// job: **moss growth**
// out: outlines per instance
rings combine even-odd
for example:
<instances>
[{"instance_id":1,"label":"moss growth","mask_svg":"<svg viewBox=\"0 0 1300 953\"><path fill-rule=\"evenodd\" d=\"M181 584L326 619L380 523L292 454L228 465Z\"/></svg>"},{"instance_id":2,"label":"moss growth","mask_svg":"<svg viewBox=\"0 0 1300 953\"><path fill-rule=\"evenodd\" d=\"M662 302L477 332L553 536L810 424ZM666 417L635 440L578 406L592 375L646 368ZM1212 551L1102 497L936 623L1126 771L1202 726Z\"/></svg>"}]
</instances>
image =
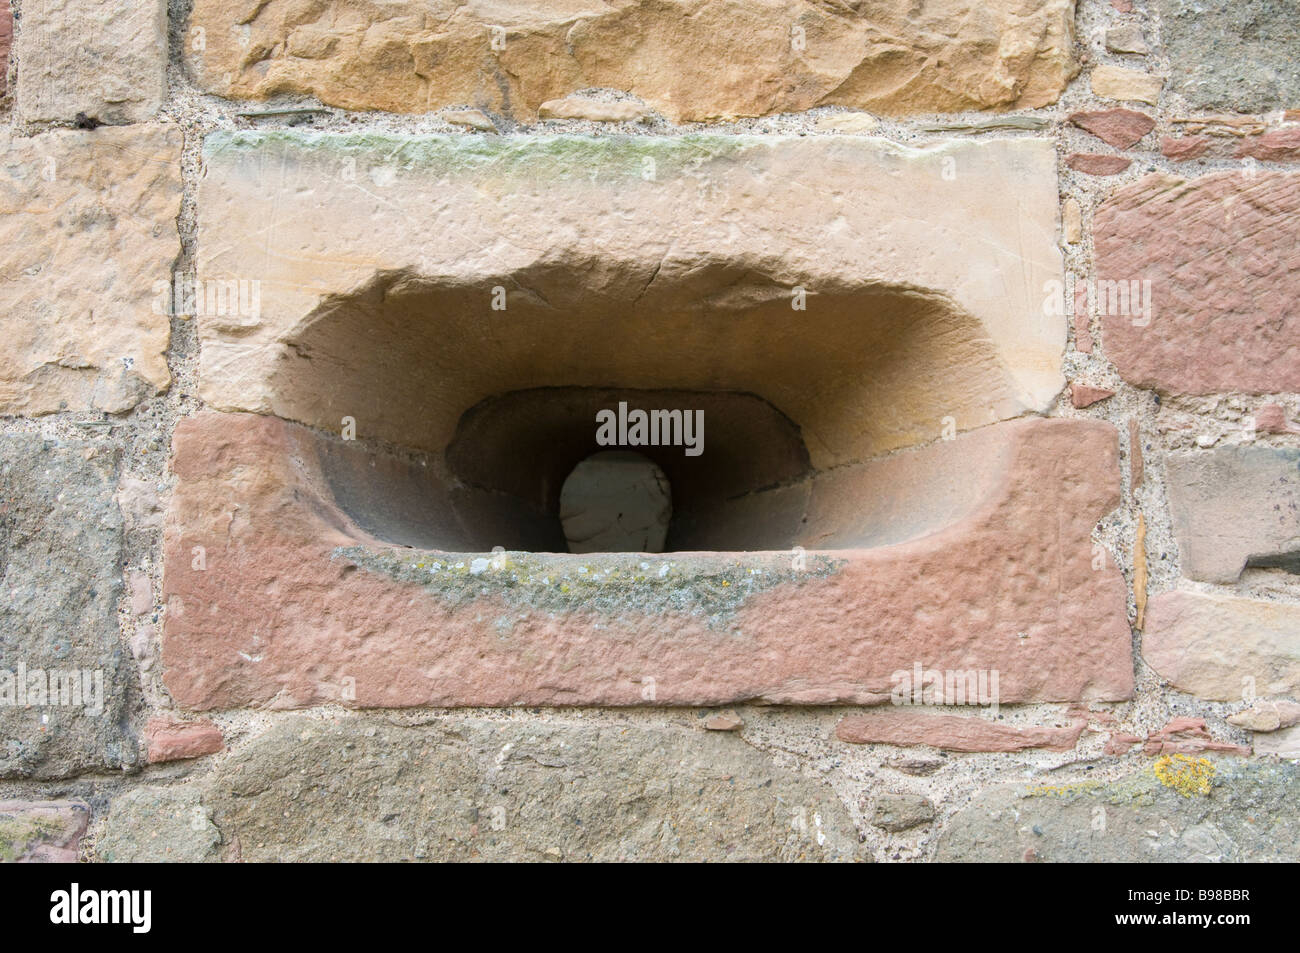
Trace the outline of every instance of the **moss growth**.
<instances>
[{"instance_id":1,"label":"moss growth","mask_svg":"<svg viewBox=\"0 0 1300 953\"><path fill-rule=\"evenodd\" d=\"M555 611L594 611L610 615L680 613L703 617L711 627L726 623L752 595L786 584L802 585L834 575L846 561L812 553L802 557L805 568L795 568L793 554L775 553L649 555L641 554L594 554L587 556L514 552L475 554L343 547L334 551L334 558L344 558L364 569L406 583L415 583L457 608L482 598L500 597L510 607Z\"/></svg>"},{"instance_id":2,"label":"moss growth","mask_svg":"<svg viewBox=\"0 0 1300 953\"><path fill-rule=\"evenodd\" d=\"M0 815L0 863L14 862L25 855L32 847L60 833L61 827L58 822L50 818L24 818Z\"/></svg>"}]
</instances>

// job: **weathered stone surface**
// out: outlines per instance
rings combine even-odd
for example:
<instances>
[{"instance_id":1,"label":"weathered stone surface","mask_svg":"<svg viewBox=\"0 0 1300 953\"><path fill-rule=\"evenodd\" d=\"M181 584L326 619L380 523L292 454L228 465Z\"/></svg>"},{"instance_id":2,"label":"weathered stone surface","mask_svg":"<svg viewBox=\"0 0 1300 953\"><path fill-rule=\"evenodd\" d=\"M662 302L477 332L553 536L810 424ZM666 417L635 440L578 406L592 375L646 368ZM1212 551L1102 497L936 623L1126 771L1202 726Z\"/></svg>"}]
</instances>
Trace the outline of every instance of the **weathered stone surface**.
<instances>
[{"instance_id":1,"label":"weathered stone surface","mask_svg":"<svg viewBox=\"0 0 1300 953\"><path fill-rule=\"evenodd\" d=\"M788 553L674 553L663 556L507 554L496 572L490 554L430 552L382 542L359 528L343 510L321 468L348 462L372 480L391 464L341 441L330 441L275 418L207 412L181 421L175 430L173 468L177 478L165 539L163 675L176 703L191 710L269 704L282 708L340 701L362 707L425 705L615 704L727 704L751 697L791 703L870 702L889 696L894 673L921 660L927 668L998 670L1001 702L1126 698L1133 687L1124 584L1115 566L1093 570L1092 528L1119 503L1116 432L1101 421L1029 419L1001 424L859 467L841 467L813 479L800 544L810 550L803 563Z\"/></svg>"},{"instance_id":2,"label":"weathered stone surface","mask_svg":"<svg viewBox=\"0 0 1300 953\"><path fill-rule=\"evenodd\" d=\"M469 860L658 861L867 860L845 808L828 786L775 766L770 758L729 733L625 725L599 727L564 721L444 719L404 728L376 719L346 718L334 723L296 718L278 725L182 791L194 791L196 800L163 807L163 815L184 820L198 802L221 831L224 851L245 861L464 861ZM123 817L117 801L110 814L101 852L109 859L156 859L149 838L151 824L134 802Z\"/></svg>"},{"instance_id":3,"label":"weathered stone surface","mask_svg":"<svg viewBox=\"0 0 1300 953\"><path fill-rule=\"evenodd\" d=\"M136 787L112 801L104 827L96 842L96 858L108 863L196 863L220 860L221 833L213 823L209 809L199 800L205 789L199 782L167 787ZM333 751L318 767L323 770L340 767L340 751ZM363 817L354 804L345 810L359 819Z\"/></svg>"},{"instance_id":4,"label":"weathered stone surface","mask_svg":"<svg viewBox=\"0 0 1300 953\"><path fill-rule=\"evenodd\" d=\"M1095 95L1113 100L1142 102L1156 106L1164 81L1158 77L1142 71L1107 64L1095 67L1090 74L1091 89Z\"/></svg>"},{"instance_id":5,"label":"weathered stone surface","mask_svg":"<svg viewBox=\"0 0 1300 953\"><path fill-rule=\"evenodd\" d=\"M1262 700L1255 703L1249 708L1229 716L1226 720L1229 724L1257 732L1270 732L1300 724L1300 703L1285 699Z\"/></svg>"},{"instance_id":6,"label":"weathered stone surface","mask_svg":"<svg viewBox=\"0 0 1300 953\"><path fill-rule=\"evenodd\" d=\"M578 96L570 96L542 103L538 110L539 119L556 119L585 120L597 122L640 122L649 117L645 107L631 101L607 101Z\"/></svg>"},{"instance_id":7,"label":"weathered stone surface","mask_svg":"<svg viewBox=\"0 0 1300 953\"><path fill-rule=\"evenodd\" d=\"M951 751L968 752L1018 751L1033 748L1064 750L1072 749L1087 724L1086 719L1077 719L1062 727L1008 725L975 716L935 714L892 707L883 708L842 719L835 729L838 740L856 744L889 744L909 746L925 745Z\"/></svg>"},{"instance_id":8,"label":"weathered stone surface","mask_svg":"<svg viewBox=\"0 0 1300 953\"><path fill-rule=\"evenodd\" d=\"M927 798L920 795L887 793L875 798L872 805L871 821L872 825L891 832L900 832L928 823L934 819L935 811L933 803Z\"/></svg>"},{"instance_id":9,"label":"weathered stone surface","mask_svg":"<svg viewBox=\"0 0 1300 953\"><path fill-rule=\"evenodd\" d=\"M175 222L180 206L180 130L146 125L90 132L58 130L27 139L0 132L0 275L0 335L6 342L0 353L0 413L29 414L88 409L122 412L169 383L165 354L169 338L169 318L155 310L157 282L165 288L180 247ZM24 88L32 84L25 72Z\"/></svg>"},{"instance_id":10,"label":"weathered stone surface","mask_svg":"<svg viewBox=\"0 0 1300 953\"><path fill-rule=\"evenodd\" d=\"M395 137L220 133L206 138L198 269L202 280L261 280L257 315L200 315L202 394L217 409L268 412L335 430L344 412L366 424L372 437L404 443L401 405L422 416L433 389L483 397L525 387L640 381L713 391L729 383L778 403L784 413L824 439L809 449L817 461L837 442L871 440L873 453L935 439L938 419L951 415L962 429L1051 406L1062 386L1065 315L1043 313L1044 288L1062 280L1055 153L1050 142L1025 139L950 142L921 151L858 137ZM360 309L375 308L373 283L394 286L378 297L413 310L370 319L397 324L384 346L414 363L403 386L388 370L337 374L325 382L305 354L338 345L304 336L343 334ZM809 294L800 347L775 357L757 352L734 334L738 320L791 327L792 299L799 287ZM806 378L861 380L857 397L829 402ZM455 415L437 417L439 432L422 435L420 447L441 451L452 435ZM377 350L369 330L339 357L364 363ZM835 346L806 347L807 335L833 323ZM271 215L276 223L262 243L222 238L263 232ZM495 287L509 292L506 311L491 309ZM865 405L848 412L851 400L890 403L885 414ZM647 321L656 322L653 347L638 336ZM688 355L713 353L709 369ZM905 338L884 329L908 325Z\"/></svg>"},{"instance_id":11,"label":"weathered stone surface","mask_svg":"<svg viewBox=\"0 0 1300 953\"><path fill-rule=\"evenodd\" d=\"M1300 159L1300 126L1292 126L1273 130L1258 136L1247 137L1239 145L1235 155L1239 158L1250 157L1263 161L1288 161Z\"/></svg>"},{"instance_id":12,"label":"weathered stone surface","mask_svg":"<svg viewBox=\"0 0 1300 953\"><path fill-rule=\"evenodd\" d=\"M1295 693L1300 687L1300 606L1185 591L1172 591L1152 598L1142 644L1142 656L1158 674L1179 689L1209 700L1232 701L1263 695Z\"/></svg>"},{"instance_id":13,"label":"weathered stone surface","mask_svg":"<svg viewBox=\"0 0 1300 953\"><path fill-rule=\"evenodd\" d=\"M1090 154L1072 153L1066 157L1066 164L1076 170L1089 174L1101 176L1117 174L1126 170L1132 162L1130 158L1123 156L1103 154Z\"/></svg>"},{"instance_id":14,"label":"weathered stone surface","mask_svg":"<svg viewBox=\"0 0 1300 953\"><path fill-rule=\"evenodd\" d=\"M1155 127L1155 120L1146 114L1122 108L1100 111L1084 111L1072 113L1069 117L1070 122L1117 148L1128 148L1136 144Z\"/></svg>"},{"instance_id":15,"label":"weathered stone surface","mask_svg":"<svg viewBox=\"0 0 1300 953\"><path fill-rule=\"evenodd\" d=\"M123 587L121 572L121 517L113 500L119 452L108 444L47 441L33 435L0 436L0 589L5 595L0 608L0 777L58 778L89 769L118 768L136 763L135 743L126 730L127 692L134 679L118 641L117 601ZM51 704L50 683L57 675L58 704Z\"/></svg>"},{"instance_id":16,"label":"weathered stone surface","mask_svg":"<svg viewBox=\"0 0 1300 953\"><path fill-rule=\"evenodd\" d=\"M495 6L439 4L416 15L410 6L373 0L326 0L305 11L290 0L271 0L239 14L226 0L195 0L189 26L206 30L206 49L186 52L203 87L231 98L262 98L281 93L307 93L339 107L414 112L465 103L524 120L534 118L540 103L599 86L633 93L672 120L689 121L801 111L820 105L847 105L891 115L986 109L1032 108L1053 102L1077 70L1071 54L1073 4L1066 0L992 0L975 11L951 0L927 4L922 11L904 0L834 10L800 0L690 0L540 3L517 0Z\"/></svg>"},{"instance_id":17,"label":"weathered stone surface","mask_svg":"<svg viewBox=\"0 0 1300 953\"><path fill-rule=\"evenodd\" d=\"M194 758L219 752L225 747L221 730L216 725L209 721L181 722L168 717L156 717L149 720L145 733L149 763L155 763Z\"/></svg>"},{"instance_id":18,"label":"weathered stone surface","mask_svg":"<svg viewBox=\"0 0 1300 953\"><path fill-rule=\"evenodd\" d=\"M1166 463L1168 492L1173 529L1179 547L1183 576L1215 583L1234 583L1247 566L1279 567L1300 573L1300 450L1259 447L1223 447L1216 450L1169 454Z\"/></svg>"},{"instance_id":19,"label":"weathered stone surface","mask_svg":"<svg viewBox=\"0 0 1300 953\"><path fill-rule=\"evenodd\" d=\"M27 802L29 801L0 801L0 863L77 863L80 841L89 824L90 806L80 801Z\"/></svg>"},{"instance_id":20,"label":"weathered stone surface","mask_svg":"<svg viewBox=\"0 0 1300 953\"><path fill-rule=\"evenodd\" d=\"M1187 161L1204 155L1210 147L1210 140L1207 136L1193 135L1176 137L1166 136L1161 139L1161 151L1164 156L1175 161Z\"/></svg>"},{"instance_id":21,"label":"weathered stone surface","mask_svg":"<svg viewBox=\"0 0 1300 953\"><path fill-rule=\"evenodd\" d=\"M0 0L0 98L8 93L8 78L9 56L13 38L13 20L9 0Z\"/></svg>"},{"instance_id":22,"label":"weathered stone surface","mask_svg":"<svg viewBox=\"0 0 1300 953\"><path fill-rule=\"evenodd\" d=\"M1079 382L1072 382L1070 386L1070 397L1072 406L1078 409L1082 409L1114 396L1115 392L1110 389L1097 387Z\"/></svg>"},{"instance_id":23,"label":"weathered stone surface","mask_svg":"<svg viewBox=\"0 0 1300 953\"><path fill-rule=\"evenodd\" d=\"M1250 178L1238 172L1219 173L1189 180L1154 173L1120 190L1100 206L1093 219L1098 277L1112 282L1150 282L1151 314L1132 307L1102 307L1103 344L1124 379L1140 387L1194 394L1233 390L1263 393L1300 390L1300 311L1293 306L1300 294L1300 271L1293 263L1300 227L1300 175L1259 171Z\"/></svg>"},{"instance_id":24,"label":"weathered stone surface","mask_svg":"<svg viewBox=\"0 0 1300 953\"><path fill-rule=\"evenodd\" d=\"M135 123L155 117L166 93L167 35L167 0L133 0L129 3L101 2L97 0L42 0L41 5L26 8L16 49L21 75L17 92L18 111L25 122L71 121L81 114L105 124ZM159 215L155 221L171 221Z\"/></svg>"},{"instance_id":25,"label":"weathered stone surface","mask_svg":"<svg viewBox=\"0 0 1300 953\"><path fill-rule=\"evenodd\" d=\"M1295 27L1296 11L1293 4L1264 0L1156 0L1154 5L1161 18L1161 34L1172 69L1171 86L1195 108L1210 108L1259 113L1296 106L1300 99L1300 45Z\"/></svg>"},{"instance_id":26,"label":"weathered stone surface","mask_svg":"<svg viewBox=\"0 0 1300 953\"><path fill-rule=\"evenodd\" d=\"M1149 756L1180 754L1185 755L1213 753L1241 755L1248 756L1251 752L1250 748L1216 740L1212 738L1204 719L1188 717L1177 717L1169 721L1163 728L1149 734L1143 746L1143 753Z\"/></svg>"},{"instance_id":27,"label":"weathered stone surface","mask_svg":"<svg viewBox=\"0 0 1300 953\"><path fill-rule=\"evenodd\" d=\"M1187 793L1165 784L1151 766L1111 783L1086 782L1047 787L1001 786L984 791L948 823L940 837L934 859L943 862L1021 862L1029 850L1045 862L1296 862L1300 857L1293 831L1300 822L1300 800L1294 795L1300 783L1300 767L1290 764L1224 759L1211 761L1214 769L1207 794Z\"/></svg>"}]
</instances>

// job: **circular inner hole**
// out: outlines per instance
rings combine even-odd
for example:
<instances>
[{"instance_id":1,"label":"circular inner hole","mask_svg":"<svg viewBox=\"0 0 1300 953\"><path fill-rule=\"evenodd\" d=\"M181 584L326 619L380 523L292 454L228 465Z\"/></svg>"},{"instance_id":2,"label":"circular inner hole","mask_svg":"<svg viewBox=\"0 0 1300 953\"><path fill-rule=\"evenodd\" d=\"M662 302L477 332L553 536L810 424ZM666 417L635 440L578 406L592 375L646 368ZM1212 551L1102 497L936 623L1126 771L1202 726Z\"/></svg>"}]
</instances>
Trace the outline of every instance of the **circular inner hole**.
<instances>
[{"instance_id":1,"label":"circular inner hole","mask_svg":"<svg viewBox=\"0 0 1300 953\"><path fill-rule=\"evenodd\" d=\"M650 459L638 453L627 451L602 451L585 458L573 469L565 480L560 493L560 517L569 552L579 554L602 552L663 552L672 513L670 485L665 473Z\"/></svg>"}]
</instances>

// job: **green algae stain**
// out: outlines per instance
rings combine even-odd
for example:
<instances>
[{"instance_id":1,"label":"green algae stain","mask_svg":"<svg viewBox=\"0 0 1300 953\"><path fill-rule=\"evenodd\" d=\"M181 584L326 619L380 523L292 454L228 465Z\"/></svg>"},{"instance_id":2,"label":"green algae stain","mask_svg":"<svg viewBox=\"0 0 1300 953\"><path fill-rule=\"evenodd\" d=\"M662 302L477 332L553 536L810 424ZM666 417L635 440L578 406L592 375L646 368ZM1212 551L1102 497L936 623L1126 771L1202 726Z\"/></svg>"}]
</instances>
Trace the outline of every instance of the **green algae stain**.
<instances>
[{"instance_id":1,"label":"green algae stain","mask_svg":"<svg viewBox=\"0 0 1300 953\"><path fill-rule=\"evenodd\" d=\"M227 164L255 164L259 174L284 174L288 163L323 166L336 172L341 180L382 185L386 177L418 172L423 178L472 175L476 178L508 178L544 182L609 180L646 181L697 174L713 161L737 158L749 151L771 147L765 137L698 134L675 137L629 136L482 136L448 135L406 136L375 133L308 133L279 130L275 131L219 131L204 139L204 160Z\"/></svg>"}]
</instances>

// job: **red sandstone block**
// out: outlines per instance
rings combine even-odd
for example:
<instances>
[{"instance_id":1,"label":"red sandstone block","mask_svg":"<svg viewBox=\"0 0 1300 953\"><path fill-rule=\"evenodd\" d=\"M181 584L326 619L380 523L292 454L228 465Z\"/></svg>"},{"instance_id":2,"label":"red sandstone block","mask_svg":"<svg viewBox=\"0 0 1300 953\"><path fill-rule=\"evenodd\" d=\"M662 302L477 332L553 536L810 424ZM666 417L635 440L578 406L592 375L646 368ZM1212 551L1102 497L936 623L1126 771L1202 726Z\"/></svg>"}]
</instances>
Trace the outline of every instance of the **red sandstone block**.
<instances>
[{"instance_id":1,"label":"red sandstone block","mask_svg":"<svg viewBox=\"0 0 1300 953\"><path fill-rule=\"evenodd\" d=\"M1134 734L1119 732L1110 736L1104 748L1104 753L1110 755L1121 755L1126 753L1135 745L1142 743L1142 739Z\"/></svg>"},{"instance_id":2,"label":"red sandstone block","mask_svg":"<svg viewBox=\"0 0 1300 953\"><path fill-rule=\"evenodd\" d=\"M1098 277L1149 296L1151 308L1133 307L1134 294L1098 301L1105 351L1125 379L1135 385L1175 393L1202 394L1234 389L1257 393L1300 390L1300 270L1295 263L1300 217L1300 174L1260 171L1233 171L1188 180L1155 173L1119 190L1095 212L1094 229Z\"/></svg>"},{"instance_id":3,"label":"red sandstone block","mask_svg":"<svg viewBox=\"0 0 1300 953\"><path fill-rule=\"evenodd\" d=\"M1131 164L1132 160L1124 156L1100 154L1091 154L1073 153L1066 157L1066 164L1078 171L1099 176L1105 176L1117 174L1126 170Z\"/></svg>"},{"instance_id":4,"label":"red sandstone block","mask_svg":"<svg viewBox=\"0 0 1300 953\"><path fill-rule=\"evenodd\" d=\"M1069 121L1112 146L1123 149L1132 147L1154 128L1155 120L1143 113L1123 108L1108 109L1110 110L1076 112L1069 116Z\"/></svg>"},{"instance_id":5,"label":"red sandstone block","mask_svg":"<svg viewBox=\"0 0 1300 953\"><path fill-rule=\"evenodd\" d=\"M1161 139L1161 151L1164 156L1175 161L1187 161L1202 156L1209 148L1211 143L1209 138L1204 136L1192 136L1172 137L1166 136Z\"/></svg>"},{"instance_id":6,"label":"red sandstone block","mask_svg":"<svg viewBox=\"0 0 1300 953\"><path fill-rule=\"evenodd\" d=\"M166 717L151 718L147 724L145 734L148 750L148 762L157 763L194 758L219 752L225 747L221 730L210 721L182 722Z\"/></svg>"},{"instance_id":7,"label":"red sandstone block","mask_svg":"<svg viewBox=\"0 0 1300 953\"><path fill-rule=\"evenodd\" d=\"M1070 387L1071 405L1077 409L1085 408L1113 396L1115 391L1104 388L1096 387L1078 382L1071 382Z\"/></svg>"},{"instance_id":8,"label":"red sandstone block","mask_svg":"<svg viewBox=\"0 0 1300 953\"><path fill-rule=\"evenodd\" d=\"M1012 726L974 716L934 714L892 707L844 718L836 728L836 737L845 742L861 744L878 743L908 746L926 745L957 752L1008 752L1034 748L1065 750L1073 748L1087 724L1087 717L1076 714L1069 725L1062 727L1030 726Z\"/></svg>"},{"instance_id":9,"label":"red sandstone block","mask_svg":"<svg viewBox=\"0 0 1300 953\"><path fill-rule=\"evenodd\" d=\"M1143 747L1143 753L1149 755L1180 754L1199 754L1209 752L1249 756L1251 748L1213 740L1203 719L1187 717L1175 717L1161 730L1151 733Z\"/></svg>"},{"instance_id":10,"label":"red sandstone block","mask_svg":"<svg viewBox=\"0 0 1300 953\"><path fill-rule=\"evenodd\" d=\"M163 663L165 683L178 703L194 710L271 704L285 709L331 702L361 707L429 705L728 704L751 698L780 703L874 703L888 699L896 672L914 668L998 670L1000 703L1124 699L1131 695L1133 679L1125 584L1115 566L1093 567L1092 530L1120 502L1117 433L1107 422L1032 418L986 427L928 447L830 474L822 507L852 506L856 481L886 497L942 471L945 492L972 492L946 525L888 546L807 552L808 564L825 570L790 577L790 554L704 553L622 558L652 560L651 576L673 561L682 580L680 600L709 598L698 606L654 603L653 585L613 581L591 590L600 598L574 599L555 592L556 577L586 564L602 574L616 558L511 553L521 568L460 579L473 568L473 555L414 551L380 542L359 529L334 501L321 468L321 438L303 427L256 415L206 412L181 421L175 430L173 468L177 478L165 535ZM738 592L722 616L707 608L725 594L719 575L737 568ZM745 565L771 573L771 585L748 586ZM350 444L330 443L330 454L362 453ZM931 513L944 499L930 492L925 503Z\"/></svg>"},{"instance_id":11,"label":"red sandstone block","mask_svg":"<svg viewBox=\"0 0 1300 953\"><path fill-rule=\"evenodd\" d=\"M1300 125L1271 131L1259 136L1248 137L1240 143L1236 152L1238 158L1250 157L1264 161L1290 161L1300 159Z\"/></svg>"}]
</instances>

